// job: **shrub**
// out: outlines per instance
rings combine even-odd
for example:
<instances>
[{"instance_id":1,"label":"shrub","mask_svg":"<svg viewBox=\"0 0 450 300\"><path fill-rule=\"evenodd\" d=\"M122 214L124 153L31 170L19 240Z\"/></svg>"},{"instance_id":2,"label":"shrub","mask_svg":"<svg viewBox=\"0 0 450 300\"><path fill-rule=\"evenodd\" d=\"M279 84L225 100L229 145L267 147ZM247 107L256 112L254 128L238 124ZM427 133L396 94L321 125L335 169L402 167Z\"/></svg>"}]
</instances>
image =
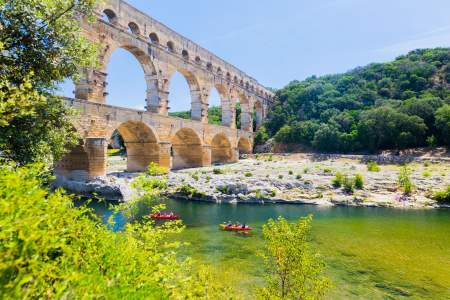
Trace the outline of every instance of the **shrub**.
<instances>
[{"instance_id":1,"label":"shrub","mask_svg":"<svg viewBox=\"0 0 450 300\"><path fill-rule=\"evenodd\" d=\"M178 188L178 192L183 194L191 198L202 198L206 196L206 194L205 193L200 191L196 188L188 184L185 184Z\"/></svg>"},{"instance_id":2,"label":"shrub","mask_svg":"<svg viewBox=\"0 0 450 300\"><path fill-rule=\"evenodd\" d=\"M309 168L304 168L303 172L306 174L309 172Z\"/></svg>"},{"instance_id":3,"label":"shrub","mask_svg":"<svg viewBox=\"0 0 450 300\"><path fill-rule=\"evenodd\" d=\"M398 178L398 184L399 188L407 195L410 195L412 192L414 187L413 183L411 179L411 171L408 165L404 164L400 171Z\"/></svg>"},{"instance_id":4,"label":"shrub","mask_svg":"<svg viewBox=\"0 0 450 300\"><path fill-rule=\"evenodd\" d=\"M74 207L72 199L59 190L53 193L42 187L41 179L35 177L35 169L41 167L26 167L15 169L0 166L0 293L4 299L23 299L98 298L113 299L168 298L177 285L184 268L189 266L177 261L175 250L177 246L171 242L169 236L182 231L178 223L171 223L163 227L154 227L151 221L131 223L119 232L112 231L95 216L93 211L85 207ZM138 273L135 268L136 264L140 266ZM167 247L159 247L162 243Z\"/></svg>"},{"instance_id":5,"label":"shrub","mask_svg":"<svg viewBox=\"0 0 450 300\"><path fill-rule=\"evenodd\" d=\"M443 204L450 204L450 184L445 191L441 191L434 193L433 197L438 203Z\"/></svg>"},{"instance_id":6,"label":"shrub","mask_svg":"<svg viewBox=\"0 0 450 300\"><path fill-rule=\"evenodd\" d=\"M273 154L269 154L268 159L268 161L273 161Z\"/></svg>"},{"instance_id":7,"label":"shrub","mask_svg":"<svg viewBox=\"0 0 450 300\"><path fill-rule=\"evenodd\" d=\"M338 171L335 175L335 176L332 181L332 183L333 187L338 188L342 186L344 178L343 174L339 172Z\"/></svg>"},{"instance_id":8,"label":"shrub","mask_svg":"<svg viewBox=\"0 0 450 300\"><path fill-rule=\"evenodd\" d=\"M430 177L431 175L430 171L426 170L422 173L423 178L424 177Z\"/></svg>"},{"instance_id":9,"label":"shrub","mask_svg":"<svg viewBox=\"0 0 450 300\"><path fill-rule=\"evenodd\" d=\"M192 173L191 176L195 181L198 181L199 179L199 177L197 173Z\"/></svg>"},{"instance_id":10,"label":"shrub","mask_svg":"<svg viewBox=\"0 0 450 300\"><path fill-rule=\"evenodd\" d=\"M279 179L283 179L285 177L281 174L279 174L278 177Z\"/></svg>"},{"instance_id":11,"label":"shrub","mask_svg":"<svg viewBox=\"0 0 450 300\"><path fill-rule=\"evenodd\" d=\"M219 174L223 174L225 173L223 169L219 168L214 168L213 171L214 174L219 175Z\"/></svg>"},{"instance_id":12,"label":"shrub","mask_svg":"<svg viewBox=\"0 0 450 300\"><path fill-rule=\"evenodd\" d=\"M256 299L321 299L326 291L330 284L329 280L324 276L324 264L314 250L310 241L310 237L312 216L300 219L294 224L289 223L286 219L280 217L276 220L270 219L263 227L263 236L265 243L265 250L261 255L264 260L264 264L266 268L266 286L259 291L260 295Z\"/></svg>"},{"instance_id":13,"label":"shrub","mask_svg":"<svg viewBox=\"0 0 450 300\"><path fill-rule=\"evenodd\" d=\"M353 194L354 193L354 189L355 183L354 179L351 178L346 175L343 178L343 183L342 181L344 191L349 194Z\"/></svg>"},{"instance_id":14,"label":"shrub","mask_svg":"<svg viewBox=\"0 0 450 300\"><path fill-rule=\"evenodd\" d=\"M245 172L244 175L246 177L251 177L254 175L250 172Z\"/></svg>"},{"instance_id":15,"label":"shrub","mask_svg":"<svg viewBox=\"0 0 450 300\"><path fill-rule=\"evenodd\" d=\"M275 197L277 193L276 190L271 190L268 195L271 197Z\"/></svg>"},{"instance_id":16,"label":"shrub","mask_svg":"<svg viewBox=\"0 0 450 300\"><path fill-rule=\"evenodd\" d=\"M331 173L332 173L332 169L330 168L325 168L324 171L324 173L328 173L326 174Z\"/></svg>"},{"instance_id":17,"label":"shrub","mask_svg":"<svg viewBox=\"0 0 450 300\"><path fill-rule=\"evenodd\" d=\"M380 171L380 167L379 166L376 162L372 161L369 161L367 164L367 168L369 172L378 172Z\"/></svg>"},{"instance_id":18,"label":"shrub","mask_svg":"<svg viewBox=\"0 0 450 300\"><path fill-rule=\"evenodd\" d=\"M159 165L159 164L152 162L149 165L147 172L148 175L153 176L159 176L168 174L169 170L165 167Z\"/></svg>"},{"instance_id":19,"label":"shrub","mask_svg":"<svg viewBox=\"0 0 450 300\"><path fill-rule=\"evenodd\" d=\"M296 177L297 181L298 180L302 179L302 175L301 174L297 174Z\"/></svg>"},{"instance_id":20,"label":"shrub","mask_svg":"<svg viewBox=\"0 0 450 300\"><path fill-rule=\"evenodd\" d=\"M291 170L290 169L288 173L290 174L288 175L293 175L293 171Z\"/></svg>"},{"instance_id":21,"label":"shrub","mask_svg":"<svg viewBox=\"0 0 450 300\"><path fill-rule=\"evenodd\" d=\"M364 185L364 179L362 175L360 174L356 174L354 178L354 182L356 190L357 189L363 189Z\"/></svg>"}]
</instances>

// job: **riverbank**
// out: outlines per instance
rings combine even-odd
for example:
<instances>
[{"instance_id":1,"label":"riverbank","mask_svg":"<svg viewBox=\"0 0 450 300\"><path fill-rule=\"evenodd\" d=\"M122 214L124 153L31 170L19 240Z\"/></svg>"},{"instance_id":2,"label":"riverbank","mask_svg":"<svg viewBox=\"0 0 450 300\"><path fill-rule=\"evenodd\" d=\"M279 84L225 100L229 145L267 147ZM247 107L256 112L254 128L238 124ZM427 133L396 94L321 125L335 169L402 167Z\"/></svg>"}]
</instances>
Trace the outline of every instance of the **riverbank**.
<instances>
[{"instance_id":1,"label":"riverbank","mask_svg":"<svg viewBox=\"0 0 450 300\"><path fill-rule=\"evenodd\" d=\"M353 156L337 155L332 156L305 154L292 154L290 155L261 155L251 156L236 163L227 165L183 170L169 173L167 196L197 201L204 201L220 203L274 203L307 204L326 206L394 207L401 208L442 208L431 198L434 192L446 188L450 183L450 159L431 157L424 159L417 159L410 163L411 176L415 189L409 197L398 190L397 183L400 166L397 160L400 158L384 159L378 172L369 172L367 166L367 157L352 155ZM106 177L84 185L90 188L84 194L91 192L101 196L103 188L107 192L106 199L118 200L121 196L127 200L134 194L129 185L136 174L123 172L126 163L124 159L113 158L110 162L110 168L115 170ZM332 181L337 172L351 177L361 173L364 183L363 189L355 189L352 194L346 192L341 188L333 188ZM83 192L83 184L78 184L77 193ZM111 191L117 194L112 197Z\"/></svg>"}]
</instances>

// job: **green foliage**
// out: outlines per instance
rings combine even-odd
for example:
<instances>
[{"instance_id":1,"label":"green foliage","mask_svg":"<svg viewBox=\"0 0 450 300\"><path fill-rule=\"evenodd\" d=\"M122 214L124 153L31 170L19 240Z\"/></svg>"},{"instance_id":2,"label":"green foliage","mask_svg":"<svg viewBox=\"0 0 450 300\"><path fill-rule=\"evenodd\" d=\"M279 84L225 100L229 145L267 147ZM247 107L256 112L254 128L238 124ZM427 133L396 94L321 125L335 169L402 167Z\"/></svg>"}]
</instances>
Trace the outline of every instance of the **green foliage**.
<instances>
[{"instance_id":1,"label":"green foliage","mask_svg":"<svg viewBox=\"0 0 450 300\"><path fill-rule=\"evenodd\" d=\"M214 168L213 171L214 174L218 175L223 174L225 173L223 169L221 168Z\"/></svg>"},{"instance_id":2,"label":"green foliage","mask_svg":"<svg viewBox=\"0 0 450 300\"><path fill-rule=\"evenodd\" d=\"M289 175L293 175L293 171L291 170L289 170L288 173Z\"/></svg>"},{"instance_id":3,"label":"green foliage","mask_svg":"<svg viewBox=\"0 0 450 300\"><path fill-rule=\"evenodd\" d=\"M199 179L199 175L196 173L192 173L191 176L195 181L198 181Z\"/></svg>"},{"instance_id":4,"label":"green foliage","mask_svg":"<svg viewBox=\"0 0 450 300\"><path fill-rule=\"evenodd\" d=\"M269 138L269 134L268 134L266 129L264 126L260 126L257 131L255 135L254 141L255 145L261 145L265 143Z\"/></svg>"},{"instance_id":5,"label":"green foliage","mask_svg":"<svg viewBox=\"0 0 450 300\"><path fill-rule=\"evenodd\" d=\"M297 174L296 177L297 181L298 180L302 179L302 175L301 174Z\"/></svg>"},{"instance_id":6,"label":"green foliage","mask_svg":"<svg viewBox=\"0 0 450 300\"><path fill-rule=\"evenodd\" d=\"M265 126L270 136L274 137L276 142L301 144L322 151L335 151L346 152L387 149L425 146L427 137L438 136L437 144L446 144L450 139L450 110L449 106L450 94L447 83L442 79L449 77L450 52L448 48L416 50L389 63L368 65L343 74L309 78L303 81L294 81L277 92L277 100L269 114L269 119Z\"/></svg>"},{"instance_id":7,"label":"green foliage","mask_svg":"<svg viewBox=\"0 0 450 300\"><path fill-rule=\"evenodd\" d=\"M426 170L422 173L423 178L424 177L430 177L431 175L430 171Z\"/></svg>"},{"instance_id":8,"label":"green foliage","mask_svg":"<svg viewBox=\"0 0 450 300\"><path fill-rule=\"evenodd\" d=\"M354 178L354 184L356 189L363 189L364 185L364 179L362 175L360 174L356 174Z\"/></svg>"},{"instance_id":9,"label":"green foliage","mask_svg":"<svg viewBox=\"0 0 450 300\"><path fill-rule=\"evenodd\" d=\"M147 172L148 175L153 176L159 176L168 174L169 172L168 168L159 165L159 164L152 162L149 165Z\"/></svg>"},{"instance_id":10,"label":"green foliage","mask_svg":"<svg viewBox=\"0 0 450 300\"><path fill-rule=\"evenodd\" d=\"M344 191L349 194L353 194L354 192L355 182L354 178L350 178L349 176L345 175L344 175L342 183Z\"/></svg>"},{"instance_id":11,"label":"green foliage","mask_svg":"<svg viewBox=\"0 0 450 300\"><path fill-rule=\"evenodd\" d=\"M65 107L61 99L52 95L58 83L69 77L76 80L80 67L95 65L96 48L81 35L77 16L83 15L88 19L92 17L96 1L91 0L73 1L66 0L56 1L47 0L38 2L27 0L18 2L0 1L0 50L2 54L0 60L0 152L17 162L22 164L39 161L48 163L61 158L68 148L73 147L78 141L70 122L73 112Z\"/></svg>"},{"instance_id":12,"label":"green foliage","mask_svg":"<svg viewBox=\"0 0 450 300\"><path fill-rule=\"evenodd\" d=\"M222 111L221 107L213 106L208 109L208 123L211 124L221 125ZM182 111L178 112L169 112L169 116L176 117L184 119L191 119L191 112L189 111Z\"/></svg>"},{"instance_id":13,"label":"green foliage","mask_svg":"<svg viewBox=\"0 0 450 300\"><path fill-rule=\"evenodd\" d=\"M342 173L338 172L335 175L335 176L332 181L332 183L333 187L338 188L342 186L344 179L344 175Z\"/></svg>"},{"instance_id":14,"label":"green foliage","mask_svg":"<svg viewBox=\"0 0 450 300\"><path fill-rule=\"evenodd\" d=\"M329 174L333 172L334 171L330 168L324 168L323 172L327 174Z\"/></svg>"},{"instance_id":15,"label":"green foliage","mask_svg":"<svg viewBox=\"0 0 450 300\"><path fill-rule=\"evenodd\" d=\"M250 172L245 172L244 175L246 177L251 177L254 175Z\"/></svg>"},{"instance_id":16,"label":"green foliage","mask_svg":"<svg viewBox=\"0 0 450 300\"><path fill-rule=\"evenodd\" d=\"M433 135L429 136L428 136L426 140L426 143L428 147L433 148L437 146L438 145L436 137Z\"/></svg>"},{"instance_id":17,"label":"green foliage","mask_svg":"<svg viewBox=\"0 0 450 300\"><path fill-rule=\"evenodd\" d=\"M267 160L268 161L270 162L273 161L273 155L274 154L270 153Z\"/></svg>"},{"instance_id":18,"label":"green foliage","mask_svg":"<svg viewBox=\"0 0 450 300\"><path fill-rule=\"evenodd\" d=\"M310 241L310 236L312 216L308 216L293 224L288 223L288 221L281 217L276 220L270 219L263 227L263 235L265 242L265 251L262 255L266 268L267 273L266 280L267 286L260 291L260 297L264 299L318 299L323 297L330 285L329 281L323 274L324 268L324 264L312 247Z\"/></svg>"},{"instance_id":19,"label":"green foliage","mask_svg":"<svg viewBox=\"0 0 450 300\"><path fill-rule=\"evenodd\" d=\"M278 177L280 180L284 178L285 177L281 174L279 174Z\"/></svg>"},{"instance_id":20,"label":"green foliage","mask_svg":"<svg viewBox=\"0 0 450 300\"><path fill-rule=\"evenodd\" d=\"M443 204L450 204L450 184L445 191L441 191L434 193L433 197L438 203Z\"/></svg>"},{"instance_id":21,"label":"green foliage","mask_svg":"<svg viewBox=\"0 0 450 300\"><path fill-rule=\"evenodd\" d=\"M438 130L440 139L442 143L448 146L450 146L450 104L447 104L438 109L435 114L435 123Z\"/></svg>"},{"instance_id":22,"label":"green foliage","mask_svg":"<svg viewBox=\"0 0 450 300\"><path fill-rule=\"evenodd\" d=\"M370 161L368 162L367 163L367 168L369 172L379 172L381 170L379 165L375 162L374 161Z\"/></svg>"},{"instance_id":23,"label":"green foliage","mask_svg":"<svg viewBox=\"0 0 450 300\"><path fill-rule=\"evenodd\" d=\"M188 184L185 184L180 187L179 187L177 191L182 194L191 198L203 198L207 195L205 193L200 191L194 187Z\"/></svg>"},{"instance_id":24,"label":"green foliage","mask_svg":"<svg viewBox=\"0 0 450 300\"><path fill-rule=\"evenodd\" d=\"M177 293L178 279L184 277L185 263L177 260L173 251L178 246L170 241L168 235L179 233L182 228L178 223L169 223L164 226L156 227L150 222L129 224L124 230L116 233L110 230L97 219L92 211L84 207L74 207L71 199L60 191L52 193L42 187L42 182L36 176L41 170L34 168L24 167L16 169L1 166L0 171L0 230L0 293L4 299L34 299L39 298L54 299L67 297L72 298L103 298L112 299L135 298L165 298ZM139 265L139 272L135 271Z\"/></svg>"},{"instance_id":25,"label":"green foliage","mask_svg":"<svg viewBox=\"0 0 450 300\"><path fill-rule=\"evenodd\" d=\"M412 193L414 186L411 177L412 172L409 166L405 164L401 167L398 178L398 185L401 190L407 195L409 195Z\"/></svg>"}]
</instances>

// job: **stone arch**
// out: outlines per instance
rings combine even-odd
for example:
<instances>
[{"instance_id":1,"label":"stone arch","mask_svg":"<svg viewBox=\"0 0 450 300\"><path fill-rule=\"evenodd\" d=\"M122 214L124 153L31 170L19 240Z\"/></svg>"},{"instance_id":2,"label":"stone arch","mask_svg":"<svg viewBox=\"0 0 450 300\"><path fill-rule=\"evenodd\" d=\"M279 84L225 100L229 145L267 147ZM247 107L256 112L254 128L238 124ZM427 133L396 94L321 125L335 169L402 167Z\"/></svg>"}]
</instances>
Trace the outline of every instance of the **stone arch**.
<instances>
[{"instance_id":1,"label":"stone arch","mask_svg":"<svg viewBox=\"0 0 450 300\"><path fill-rule=\"evenodd\" d=\"M233 150L230 142L226 135L222 133L218 133L220 134L215 135L211 143L211 161L213 164L216 163L228 163L233 161Z\"/></svg>"},{"instance_id":2,"label":"stone arch","mask_svg":"<svg viewBox=\"0 0 450 300\"><path fill-rule=\"evenodd\" d=\"M239 155L244 154L251 154L252 152L252 144L250 140L244 137L241 137L238 142L238 147Z\"/></svg>"},{"instance_id":3,"label":"stone arch","mask_svg":"<svg viewBox=\"0 0 450 300\"><path fill-rule=\"evenodd\" d=\"M233 103L227 88L225 85L221 84L217 84L213 87L216 89L219 94L221 102L221 124L224 126L232 127L235 123L235 103Z\"/></svg>"},{"instance_id":4,"label":"stone arch","mask_svg":"<svg viewBox=\"0 0 450 300\"><path fill-rule=\"evenodd\" d=\"M149 34L149 38L151 43L157 45L161 42L160 41L158 35L154 32L153 32Z\"/></svg>"},{"instance_id":5,"label":"stone arch","mask_svg":"<svg viewBox=\"0 0 450 300\"><path fill-rule=\"evenodd\" d=\"M192 129L188 128L183 128L178 130L172 138L172 169L178 169L199 167L203 165L203 155L202 142L200 138L196 132Z\"/></svg>"},{"instance_id":6,"label":"stone arch","mask_svg":"<svg viewBox=\"0 0 450 300\"><path fill-rule=\"evenodd\" d=\"M200 65L202 62L201 58L198 56L196 56L195 61L196 63Z\"/></svg>"},{"instance_id":7,"label":"stone arch","mask_svg":"<svg viewBox=\"0 0 450 300\"><path fill-rule=\"evenodd\" d=\"M172 79L174 74L177 72L181 74L185 78L189 88L191 99L191 119L198 120L202 120L202 105L201 92L200 83L197 77L193 72L187 69L181 68L171 74L170 77ZM168 80L166 90L169 91L171 80Z\"/></svg>"},{"instance_id":8,"label":"stone arch","mask_svg":"<svg viewBox=\"0 0 450 300\"><path fill-rule=\"evenodd\" d=\"M128 27L131 32L132 33L136 35L140 35L140 30L139 26L135 23L133 22L129 22L128 25Z\"/></svg>"},{"instance_id":9,"label":"stone arch","mask_svg":"<svg viewBox=\"0 0 450 300\"><path fill-rule=\"evenodd\" d=\"M127 51L133 55L139 63L143 70L144 74L144 79L146 83L147 87L146 95L146 99L142 99L147 103L147 107L150 106L152 101L156 101L159 102L158 87L158 81L156 77L156 69L149 55L138 47L133 45L127 44L121 44L123 45L118 45L114 48L110 47L108 51L105 55L103 61L102 69L105 79L104 87L106 90L107 82L107 68L110 62L111 57L115 50L119 49L123 49ZM108 94L105 91L104 96L104 103L108 102L106 98Z\"/></svg>"},{"instance_id":10,"label":"stone arch","mask_svg":"<svg viewBox=\"0 0 450 300\"><path fill-rule=\"evenodd\" d=\"M183 51L182 49L182 55L183 59L188 60L189 60L189 53L188 51L184 49Z\"/></svg>"},{"instance_id":11,"label":"stone arch","mask_svg":"<svg viewBox=\"0 0 450 300\"><path fill-rule=\"evenodd\" d=\"M207 70L212 71L213 67L212 63L210 62L209 61L206 65Z\"/></svg>"},{"instance_id":12,"label":"stone arch","mask_svg":"<svg viewBox=\"0 0 450 300\"><path fill-rule=\"evenodd\" d=\"M175 52L175 47L174 42L170 41L168 41L166 45L167 45L167 49L171 52Z\"/></svg>"},{"instance_id":13,"label":"stone arch","mask_svg":"<svg viewBox=\"0 0 450 300\"><path fill-rule=\"evenodd\" d=\"M117 24L118 23L118 19L117 15L113 10L109 9L105 9L106 10L103 10L104 17L105 16L109 23L113 24Z\"/></svg>"},{"instance_id":14,"label":"stone arch","mask_svg":"<svg viewBox=\"0 0 450 300\"><path fill-rule=\"evenodd\" d=\"M127 170L130 172L141 172L146 170L151 162L160 163L160 147L158 142L158 138L154 130L144 123L139 121L128 121L121 124L117 127L117 130L123 138L127 153Z\"/></svg>"}]
</instances>

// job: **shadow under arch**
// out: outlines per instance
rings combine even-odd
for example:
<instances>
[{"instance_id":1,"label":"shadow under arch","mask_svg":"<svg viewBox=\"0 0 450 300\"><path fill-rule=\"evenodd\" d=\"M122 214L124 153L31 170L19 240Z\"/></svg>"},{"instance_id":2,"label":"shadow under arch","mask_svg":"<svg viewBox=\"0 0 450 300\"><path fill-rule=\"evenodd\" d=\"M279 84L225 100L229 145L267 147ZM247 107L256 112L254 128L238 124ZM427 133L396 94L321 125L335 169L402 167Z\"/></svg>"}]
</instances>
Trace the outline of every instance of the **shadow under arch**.
<instances>
[{"instance_id":1,"label":"shadow under arch","mask_svg":"<svg viewBox=\"0 0 450 300\"><path fill-rule=\"evenodd\" d=\"M127 172L139 172L146 171L151 162L160 163L160 147L156 133L145 123L138 121L128 121L121 124L117 127L117 130L123 138L127 154Z\"/></svg>"},{"instance_id":2,"label":"shadow under arch","mask_svg":"<svg viewBox=\"0 0 450 300\"><path fill-rule=\"evenodd\" d=\"M244 154L251 154L252 152L252 144L250 140L246 138L242 137L241 137L238 142L238 147L239 155Z\"/></svg>"},{"instance_id":3,"label":"shadow under arch","mask_svg":"<svg viewBox=\"0 0 450 300\"><path fill-rule=\"evenodd\" d=\"M200 138L196 132L192 129L188 128L181 128L172 138L172 169L178 169L200 167L203 165L203 155L202 142Z\"/></svg>"},{"instance_id":4,"label":"shadow under arch","mask_svg":"<svg viewBox=\"0 0 450 300\"><path fill-rule=\"evenodd\" d=\"M216 163L229 163L234 161L233 149L229 140L224 133L220 133L216 134L212 140L211 145L211 160L213 164Z\"/></svg>"}]
</instances>

